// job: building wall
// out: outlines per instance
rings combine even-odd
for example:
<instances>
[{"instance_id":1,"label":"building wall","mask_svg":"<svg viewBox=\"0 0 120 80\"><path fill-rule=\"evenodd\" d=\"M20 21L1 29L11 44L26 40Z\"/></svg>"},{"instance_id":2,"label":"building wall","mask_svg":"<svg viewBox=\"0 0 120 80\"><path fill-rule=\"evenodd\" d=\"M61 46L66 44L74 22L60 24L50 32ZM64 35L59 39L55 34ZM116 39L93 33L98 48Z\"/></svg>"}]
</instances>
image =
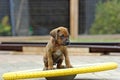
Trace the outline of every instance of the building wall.
<instances>
[{"instance_id":1,"label":"building wall","mask_svg":"<svg viewBox=\"0 0 120 80\"><path fill-rule=\"evenodd\" d=\"M24 36L29 35L47 35L49 34L50 30L59 26L66 26L69 30L73 37L80 34L88 34L89 32L89 28L90 28L93 21L94 21L95 7L96 3L100 0L50 0L52 1L46 0L12 0L14 4L14 15L15 27L15 31L16 35L20 35ZM0 14L0 19L5 15L9 15L10 10L9 5L10 7L9 2L11 0L0 0L0 12L3 12L1 13ZM30 33L30 28L31 30L31 34ZM78 18L78 19L76 18L77 16ZM72 17L71 15L72 13ZM77 13L78 12L80 13Z\"/></svg>"},{"instance_id":2,"label":"building wall","mask_svg":"<svg viewBox=\"0 0 120 80\"><path fill-rule=\"evenodd\" d=\"M9 8L10 10L9 5L9 0L0 0L0 36L10 36L11 34L11 30L10 21Z\"/></svg>"},{"instance_id":3,"label":"building wall","mask_svg":"<svg viewBox=\"0 0 120 80\"><path fill-rule=\"evenodd\" d=\"M29 22L29 13L28 0L12 0L13 2L13 13L15 14L10 16L14 16L15 28L15 35L18 36L29 36L30 35L29 28L30 27Z\"/></svg>"},{"instance_id":4,"label":"building wall","mask_svg":"<svg viewBox=\"0 0 120 80\"><path fill-rule=\"evenodd\" d=\"M95 12L96 5L99 0L79 0L79 34L89 34L89 30L94 20Z\"/></svg>"},{"instance_id":5,"label":"building wall","mask_svg":"<svg viewBox=\"0 0 120 80\"><path fill-rule=\"evenodd\" d=\"M29 0L29 6L30 10L29 8L30 14L30 25L32 26L33 30L33 35L48 35L50 31L51 30L55 28L60 26L64 26L68 28L69 28L69 0L50 0L52 1L48 0Z\"/></svg>"},{"instance_id":6,"label":"building wall","mask_svg":"<svg viewBox=\"0 0 120 80\"><path fill-rule=\"evenodd\" d=\"M9 0L0 0L0 22L1 20L4 16L9 16Z\"/></svg>"}]
</instances>

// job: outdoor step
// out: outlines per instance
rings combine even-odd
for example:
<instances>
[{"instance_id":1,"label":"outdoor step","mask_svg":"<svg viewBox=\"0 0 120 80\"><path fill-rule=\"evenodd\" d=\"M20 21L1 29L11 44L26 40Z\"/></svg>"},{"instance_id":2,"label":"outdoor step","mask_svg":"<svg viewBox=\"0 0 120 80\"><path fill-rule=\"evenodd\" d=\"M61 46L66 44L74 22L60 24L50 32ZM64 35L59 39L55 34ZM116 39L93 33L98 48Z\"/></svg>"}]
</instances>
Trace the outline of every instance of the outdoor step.
<instances>
[{"instance_id":1,"label":"outdoor step","mask_svg":"<svg viewBox=\"0 0 120 80\"><path fill-rule=\"evenodd\" d=\"M45 54L45 47L30 47L26 46L28 47L23 47L23 52L11 52L11 54L37 54L41 55ZM69 55L91 55L89 56L94 55L100 55L100 53L92 53L94 54L89 53L89 49L87 48L74 48L70 47L69 49L68 47L68 51Z\"/></svg>"}]
</instances>

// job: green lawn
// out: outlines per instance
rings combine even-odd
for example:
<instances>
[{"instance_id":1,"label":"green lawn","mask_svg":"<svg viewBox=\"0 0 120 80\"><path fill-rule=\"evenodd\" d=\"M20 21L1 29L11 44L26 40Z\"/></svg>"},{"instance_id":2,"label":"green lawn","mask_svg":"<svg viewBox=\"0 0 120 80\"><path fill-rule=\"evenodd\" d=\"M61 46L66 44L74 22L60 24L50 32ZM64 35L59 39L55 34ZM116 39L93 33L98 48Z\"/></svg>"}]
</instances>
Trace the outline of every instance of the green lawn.
<instances>
[{"instance_id":1,"label":"green lawn","mask_svg":"<svg viewBox=\"0 0 120 80\"><path fill-rule=\"evenodd\" d=\"M93 38L89 39L85 39L79 38L77 39L71 39L72 42L120 42L120 39L91 39Z\"/></svg>"},{"instance_id":2,"label":"green lawn","mask_svg":"<svg viewBox=\"0 0 120 80\"><path fill-rule=\"evenodd\" d=\"M96 36L80 36L76 39L71 39L71 42L120 42L120 35L105 35L101 36L100 34L100 36L98 35Z\"/></svg>"}]
</instances>

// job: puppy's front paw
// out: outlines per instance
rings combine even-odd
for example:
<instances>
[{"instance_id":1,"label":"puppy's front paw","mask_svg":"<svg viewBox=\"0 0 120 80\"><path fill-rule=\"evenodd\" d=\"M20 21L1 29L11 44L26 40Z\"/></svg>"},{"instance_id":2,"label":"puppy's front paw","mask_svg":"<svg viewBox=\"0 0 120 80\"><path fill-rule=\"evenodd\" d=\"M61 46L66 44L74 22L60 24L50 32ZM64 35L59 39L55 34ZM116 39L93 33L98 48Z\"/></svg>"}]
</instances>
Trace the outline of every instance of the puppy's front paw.
<instances>
[{"instance_id":1,"label":"puppy's front paw","mask_svg":"<svg viewBox=\"0 0 120 80\"><path fill-rule=\"evenodd\" d=\"M52 70L54 68L52 67L48 67L48 70Z\"/></svg>"},{"instance_id":2,"label":"puppy's front paw","mask_svg":"<svg viewBox=\"0 0 120 80\"><path fill-rule=\"evenodd\" d=\"M66 65L67 68L73 68L73 66L71 65Z\"/></svg>"},{"instance_id":3,"label":"puppy's front paw","mask_svg":"<svg viewBox=\"0 0 120 80\"><path fill-rule=\"evenodd\" d=\"M59 65L61 66L57 66L57 69L61 69L66 67L63 65Z\"/></svg>"},{"instance_id":4,"label":"puppy's front paw","mask_svg":"<svg viewBox=\"0 0 120 80\"><path fill-rule=\"evenodd\" d=\"M48 68L46 67L44 67L43 70L48 70Z\"/></svg>"}]
</instances>

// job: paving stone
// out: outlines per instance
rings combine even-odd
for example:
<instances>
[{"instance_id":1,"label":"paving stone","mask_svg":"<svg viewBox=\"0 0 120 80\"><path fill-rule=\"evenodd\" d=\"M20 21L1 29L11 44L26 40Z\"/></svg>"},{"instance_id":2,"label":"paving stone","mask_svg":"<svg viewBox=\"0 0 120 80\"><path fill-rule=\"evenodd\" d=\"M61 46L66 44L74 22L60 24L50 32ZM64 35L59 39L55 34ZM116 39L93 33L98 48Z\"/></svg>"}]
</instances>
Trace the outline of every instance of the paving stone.
<instances>
[{"instance_id":1,"label":"paving stone","mask_svg":"<svg viewBox=\"0 0 120 80\"><path fill-rule=\"evenodd\" d=\"M41 69L42 71L43 67L43 57L40 55L0 55L0 79L2 80L2 74L7 72L16 71L24 70L35 69ZM107 62L118 62L116 63L120 64L120 56L70 56L70 60L73 66L80 66L94 64L102 63ZM120 65L117 69L108 71L98 72L94 73L80 74L76 76L75 80L120 80ZM46 80L43 78L39 78L41 79L28 79L31 80ZM65 62L64 63L65 65Z\"/></svg>"}]
</instances>

